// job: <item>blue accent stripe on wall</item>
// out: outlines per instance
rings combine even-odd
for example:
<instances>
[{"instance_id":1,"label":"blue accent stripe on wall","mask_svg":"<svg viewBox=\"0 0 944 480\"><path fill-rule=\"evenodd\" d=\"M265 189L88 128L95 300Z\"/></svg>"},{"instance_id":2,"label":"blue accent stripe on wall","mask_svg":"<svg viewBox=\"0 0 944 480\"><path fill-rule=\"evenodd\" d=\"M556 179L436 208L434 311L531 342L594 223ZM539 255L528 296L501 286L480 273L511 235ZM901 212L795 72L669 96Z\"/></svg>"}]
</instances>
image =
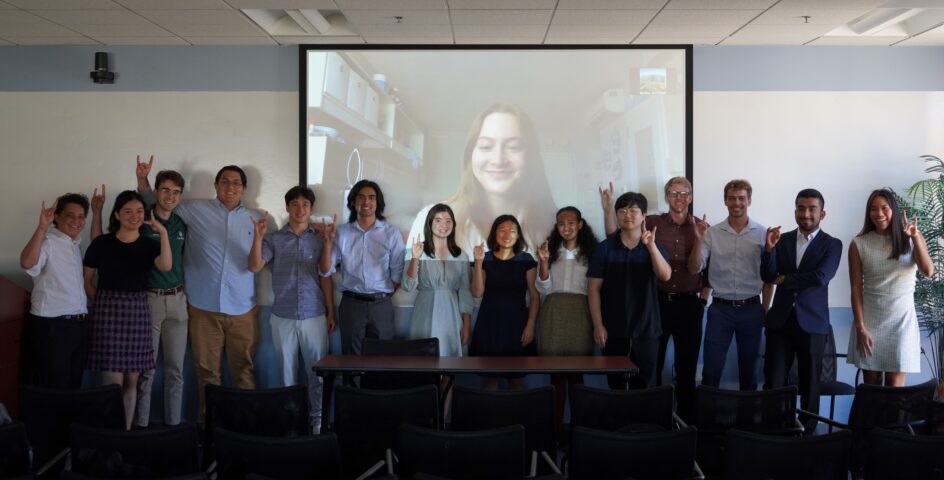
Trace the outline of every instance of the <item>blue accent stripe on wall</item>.
<instances>
[{"instance_id":1,"label":"blue accent stripe on wall","mask_svg":"<svg viewBox=\"0 0 944 480\"><path fill-rule=\"evenodd\" d=\"M101 47L0 47L0 91L298 91L298 46L137 46ZM94 66L94 53L99 51L108 52L110 56L110 70L118 74L114 85L95 85L88 75Z\"/></svg>"},{"instance_id":2,"label":"blue accent stripe on wall","mask_svg":"<svg viewBox=\"0 0 944 480\"><path fill-rule=\"evenodd\" d=\"M944 91L944 47L844 47L814 46L708 46L694 48L694 75L693 90L698 91Z\"/></svg>"}]
</instances>

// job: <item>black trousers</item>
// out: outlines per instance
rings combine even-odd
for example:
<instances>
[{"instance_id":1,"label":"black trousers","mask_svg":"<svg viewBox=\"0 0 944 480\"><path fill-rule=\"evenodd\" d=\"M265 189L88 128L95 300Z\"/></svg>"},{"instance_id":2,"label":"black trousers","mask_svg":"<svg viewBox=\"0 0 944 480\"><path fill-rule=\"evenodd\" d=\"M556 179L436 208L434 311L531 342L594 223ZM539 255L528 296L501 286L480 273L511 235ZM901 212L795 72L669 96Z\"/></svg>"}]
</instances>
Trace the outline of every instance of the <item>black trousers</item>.
<instances>
[{"instance_id":1,"label":"black trousers","mask_svg":"<svg viewBox=\"0 0 944 480\"><path fill-rule=\"evenodd\" d=\"M659 337L649 338L638 338L632 339L623 337L610 336L607 340L606 348L600 350L603 356L627 356L639 368L639 373L628 380L621 375L617 374L607 374L607 381L610 388L616 390L624 390L628 387L634 389L643 389L656 384L655 376L659 341Z\"/></svg>"},{"instance_id":2,"label":"black trousers","mask_svg":"<svg viewBox=\"0 0 944 480\"><path fill-rule=\"evenodd\" d=\"M87 321L54 317L41 317L29 314L26 319L24 330L24 358L29 361L27 378L31 384L44 387L68 389L80 389L86 361L87 343Z\"/></svg>"},{"instance_id":3,"label":"black trousers","mask_svg":"<svg viewBox=\"0 0 944 480\"><path fill-rule=\"evenodd\" d=\"M797 362L798 386L801 399L801 408L810 412L818 414L820 401L820 380L827 335L804 332L799 325L794 311L789 317L784 325L779 328L766 328L765 389L777 388L787 385L790 371L795 357ZM815 428L816 421L807 419L804 423Z\"/></svg>"},{"instance_id":4,"label":"black trousers","mask_svg":"<svg viewBox=\"0 0 944 480\"><path fill-rule=\"evenodd\" d=\"M678 295L668 296L661 293L659 300L663 334L660 339L656 377L657 385L662 385L662 375L669 338L673 338L675 369L675 390L678 415L687 422L693 421L697 365L702 339L704 307L696 295Z\"/></svg>"}]
</instances>

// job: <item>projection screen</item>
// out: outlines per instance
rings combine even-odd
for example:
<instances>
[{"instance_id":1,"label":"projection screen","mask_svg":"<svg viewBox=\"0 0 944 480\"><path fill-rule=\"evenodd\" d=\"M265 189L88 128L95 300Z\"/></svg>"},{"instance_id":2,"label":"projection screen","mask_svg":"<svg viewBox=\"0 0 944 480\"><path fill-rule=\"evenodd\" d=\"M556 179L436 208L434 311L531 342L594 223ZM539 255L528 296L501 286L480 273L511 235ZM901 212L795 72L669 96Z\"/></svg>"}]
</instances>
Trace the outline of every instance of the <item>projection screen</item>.
<instances>
[{"instance_id":1,"label":"projection screen","mask_svg":"<svg viewBox=\"0 0 944 480\"><path fill-rule=\"evenodd\" d=\"M579 208L602 240L603 230L599 189L612 183L617 194L634 190L647 196L650 212L665 210L661 186L672 176L691 176L691 46L619 47L462 48L335 46L305 45L300 48L300 181L315 189L317 219L337 214L339 223L347 221L346 197L351 186L360 179L374 180L383 188L386 219L400 229L408 243L421 234L428 206L442 201L455 209L459 246L468 253L486 237L493 218L506 212L518 216L531 251L543 242L554 222L556 209L570 204Z\"/></svg>"}]
</instances>

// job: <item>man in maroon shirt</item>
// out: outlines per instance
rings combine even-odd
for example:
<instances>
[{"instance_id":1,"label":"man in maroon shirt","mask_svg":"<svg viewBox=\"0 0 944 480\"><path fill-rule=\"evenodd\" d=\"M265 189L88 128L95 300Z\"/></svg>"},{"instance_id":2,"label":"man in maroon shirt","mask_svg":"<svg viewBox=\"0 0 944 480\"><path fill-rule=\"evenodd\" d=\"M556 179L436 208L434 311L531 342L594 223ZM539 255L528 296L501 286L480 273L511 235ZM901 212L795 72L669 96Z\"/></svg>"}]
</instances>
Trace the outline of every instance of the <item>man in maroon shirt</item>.
<instances>
[{"instance_id":1,"label":"man in maroon shirt","mask_svg":"<svg viewBox=\"0 0 944 480\"><path fill-rule=\"evenodd\" d=\"M674 342L677 413L686 421L693 420L695 380L698 358L702 341L702 323L704 308L711 290L702 274L693 275L688 272L687 263L694 244L695 225L706 220L693 217L688 211L692 201L692 185L686 177L673 177L664 185L665 200L669 207L668 213L648 215L646 219L646 226L650 229L657 227L658 233L656 242L669 253L668 262L672 270L670 280L657 282L662 329L659 348L656 378L660 386L668 341L671 336ZM611 184L609 189L600 189L605 215L606 230L608 234L615 230L615 218L608 214L613 209L608 207L613 193Z\"/></svg>"}]
</instances>

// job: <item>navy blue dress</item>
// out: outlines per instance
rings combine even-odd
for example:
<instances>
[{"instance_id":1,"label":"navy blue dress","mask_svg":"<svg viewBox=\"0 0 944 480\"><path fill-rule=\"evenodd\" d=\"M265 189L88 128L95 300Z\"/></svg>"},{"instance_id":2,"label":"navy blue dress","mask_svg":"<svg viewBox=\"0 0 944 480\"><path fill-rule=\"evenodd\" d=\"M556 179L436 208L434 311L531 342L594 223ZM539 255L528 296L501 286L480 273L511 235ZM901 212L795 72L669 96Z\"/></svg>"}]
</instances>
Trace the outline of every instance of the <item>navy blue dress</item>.
<instances>
[{"instance_id":1,"label":"navy blue dress","mask_svg":"<svg viewBox=\"0 0 944 480\"><path fill-rule=\"evenodd\" d=\"M521 347L521 336L528 319L528 308L525 295L528 291L527 271L536 267L537 263L529 253L523 252L507 260L500 260L491 252L486 252L483 263L483 270L485 274L485 287L470 345L470 356L527 356L536 354L536 341L532 341L527 347Z\"/></svg>"}]
</instances>

